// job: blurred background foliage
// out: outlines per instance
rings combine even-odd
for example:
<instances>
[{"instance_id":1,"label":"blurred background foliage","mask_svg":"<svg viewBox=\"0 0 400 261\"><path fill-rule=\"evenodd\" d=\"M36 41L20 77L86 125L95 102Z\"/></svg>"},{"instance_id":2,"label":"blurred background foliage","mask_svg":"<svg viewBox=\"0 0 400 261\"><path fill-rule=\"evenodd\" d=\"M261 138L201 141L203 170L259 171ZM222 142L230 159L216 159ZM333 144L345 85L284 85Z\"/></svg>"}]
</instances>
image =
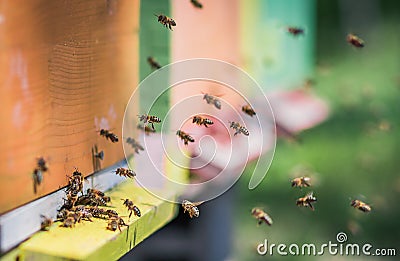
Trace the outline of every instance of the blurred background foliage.
<instances>
[{"instance_id":1,"label":"blurred background foliage","mask_svg":"<svg viewBox=\"0 0 400 261\"><path fill-rule=\"evenodd\" d=\"M395 248L398 256L400 252L400 210L399 206L400 188L400 131L400 4L397 0L373 1L317 1L317 62L313 85L310 91L325 99L331 107L331 115L323 124L299 134L299 142L292 142L282 139L278 140L273 162L266 178L255 190L249 191L247 187L254 163L249 166L235 188L237 192L234 216L235 235L234 239L235 249L233 256L235 260L274 260L280 258L277 254L273 256L258 256L255 247L266 239L275 244L284 243L314 243L318 245L331 241L336 244L336 233L343 232L347 233L349 243L370 243L376 248ZM291 187L290 181L296 168L307 168L312 172L313 184L311 188L296 189ZM254 206L261 206L272 218L275 222L270 228L264 224L257 226L256 220L249 213ZM307 208L296 207L295 200L312 190L318 199L314 212ZM358 50L346 44L345 37L348 32L359 34L365 41L365 48ZM372 213L364 213L351 207L349 202L356 197L372 205ZM322 257L307 257L291 257L297 260L322 260ZM325 259L352 260L356 257L334 257L326 255ZM382 257L382 260L395 260L391 257Z\"/></svg>"}]
</instances>

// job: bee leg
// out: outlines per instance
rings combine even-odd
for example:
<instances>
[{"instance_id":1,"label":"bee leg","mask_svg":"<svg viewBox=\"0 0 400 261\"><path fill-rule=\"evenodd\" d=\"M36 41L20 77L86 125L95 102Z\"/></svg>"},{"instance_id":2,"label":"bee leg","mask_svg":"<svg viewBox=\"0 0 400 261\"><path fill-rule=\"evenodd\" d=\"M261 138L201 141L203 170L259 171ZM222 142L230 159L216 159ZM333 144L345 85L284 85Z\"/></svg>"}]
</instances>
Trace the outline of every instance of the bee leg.
<instances>
[{"instance_id":1,"label":"bee leg","mask_svg":"<svg viewBox=\"0 0 400 261\"><path fill-rule=\"evenodd\" d=\"M314 209L313 205L309 202L307 203L311 210L314 211Z\"/></svg>"},{"instance_id":2,"label":"bee leg","mask_svg":"<svg viewBox=\"0 0 400 261\"><path fill-rule=\"evenodd\" d=\"M129 216L129 219L132 215L132 211L131 209Z\"/></svg>"},{"instance_id":3,"label":"bee leg","mask_svg":"<svg viewBox=\"0 0 400 261\"><path fill-rule=\"evenodd\" d=\"M259 220L258 223L258 225L261 225L262 224L262 220Z\"/></svg>"}]
</instances>

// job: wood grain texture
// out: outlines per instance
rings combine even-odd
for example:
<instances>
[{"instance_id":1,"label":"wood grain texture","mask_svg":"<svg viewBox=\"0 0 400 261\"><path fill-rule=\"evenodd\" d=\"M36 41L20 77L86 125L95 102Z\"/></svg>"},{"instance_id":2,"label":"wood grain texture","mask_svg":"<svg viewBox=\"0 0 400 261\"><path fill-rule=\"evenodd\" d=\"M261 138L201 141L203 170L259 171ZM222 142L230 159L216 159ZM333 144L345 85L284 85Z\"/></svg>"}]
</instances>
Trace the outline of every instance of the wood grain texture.
<instances>
[{"instance_id":1,"label":"wood grain texture","mask_svg":"<svg viewBox=\"0 0 400 261\"><path fill-rule=\"evenodd\" d=\"M139 0L109 0L105 1L87 0L33 0L27 1L18 0L14 1L3 1L0 5L0 13L3 17L0 27L0 84L1 106L0 117L3 127L3 139L0 145L0 213L4 212L54 191L67 184L66 175L70 175L76 166L86 176L93 172L91 148L95 144L106 153L102 166L109 166L124 158L121 142L112 144L96 132L101 128L112 129L122 141L122 121L126 104L138 81L138 52ZM42 155L48 162L50 170L45 173L37 194L33 192L32 172L36 165L36 159ZM137 112L131 112L130 117L132 121ZM132 123L132 129L126 130L135 136Z\"/></svg>"}]
</instances>

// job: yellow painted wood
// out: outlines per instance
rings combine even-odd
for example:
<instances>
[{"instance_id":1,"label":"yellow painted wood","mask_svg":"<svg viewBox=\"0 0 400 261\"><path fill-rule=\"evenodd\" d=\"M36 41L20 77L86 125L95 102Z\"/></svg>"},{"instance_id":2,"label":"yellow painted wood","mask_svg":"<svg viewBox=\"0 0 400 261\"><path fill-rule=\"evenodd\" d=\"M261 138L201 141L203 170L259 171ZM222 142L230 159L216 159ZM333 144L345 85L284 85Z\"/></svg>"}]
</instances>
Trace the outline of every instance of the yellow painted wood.
<instances>
[{"instance_id":1,"label":"yellow painted wood","mask_svg":"<svg viewBox=\"0 0 400 261\"><path fill-rule=\"evenodd\" d=\"M53 224L49 231L40 231L27 241L20 246L20 260L58 260L62 259L85 260L114 260L122 256L146 238L170 221L176 216L179 205L162 200L152 195L142 188L137 185L135 181L131 180L127 180L105 194L111 197L112 208L122 215L129 227L122 227L122 232L106 230L108 220L96 219L94 217L93 222L84 221L76 224L75 228L69 228L59 227L60 222ZM138 206L142 213L140 218L133 215L128 219L129 211L122 205L124 198L129 198ZM188 174L186 170L175 167L171 164L167 164L168 173L171 173L175 180L179 180L182 182L186 179ZM173 201L178 195L176 191L171 191L168 200Z\"/></svg>"}]
</instances>

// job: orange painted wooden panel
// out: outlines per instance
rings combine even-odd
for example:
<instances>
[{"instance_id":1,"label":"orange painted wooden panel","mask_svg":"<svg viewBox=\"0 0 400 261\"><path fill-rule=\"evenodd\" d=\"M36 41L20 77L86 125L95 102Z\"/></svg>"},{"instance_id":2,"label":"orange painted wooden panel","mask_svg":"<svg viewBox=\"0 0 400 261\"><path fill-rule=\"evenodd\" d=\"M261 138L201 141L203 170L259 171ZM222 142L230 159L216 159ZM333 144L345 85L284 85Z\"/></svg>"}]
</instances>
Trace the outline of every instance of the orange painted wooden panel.
<instances>
[{"instance_id":1,"label":"orange painted wooden panel","mask_svg":"<svg viewBox=\"0 0 400 261\"><path fill-rule=\"evenodd\" d=\"M177 25L171 33L172 42L171 46L172 58L172 62L194 58L209 58L216 59L240 66L240 19L239 0L200 0L204 7L201 9L195 8L190 1L172 1L172 12L171 17L176 21ZM229 89L213 82L196 81L182 83L180 87L172 89L171 106L192 95L197 95L203 92L218 95L223 94L222 98L228 100L232 104L236 104L240 105L243 101ZM204 103L191 105L196 108L196 110L210 113L215 110L212 106L208 106ZM180 117L172 117L176 119Z\"/></svg>"},{"instance_id":2,"label":"orange painted wooden panel","mask_svg":"<svg viewBox=\"0 0 400 261\"><path fill-rule=\"evenodd\" d=\"M0 120L2 124L2 141L0 145L0 214L34 199L52 192L67 184L66 175L70 175L76 166L84 175L93 173L91 148L95 144L106 153L101 167L109 166L124 158L121 141L122 121L126 104L138 81L138 50L139 0L109 0L105 1L91 0L28 0L3 1L0 5L0 88L1 101ZM36 165L36 159L42 155L48 162L49 170L45 173L36 195L33 190L32 172ZM99 135L99 128L109 128L120 137L119 143L112 143ZM135 117L136 112L132 112L131 118ZM133 123L131 131L133 136Z\"/></svg>"}]
</instances>

